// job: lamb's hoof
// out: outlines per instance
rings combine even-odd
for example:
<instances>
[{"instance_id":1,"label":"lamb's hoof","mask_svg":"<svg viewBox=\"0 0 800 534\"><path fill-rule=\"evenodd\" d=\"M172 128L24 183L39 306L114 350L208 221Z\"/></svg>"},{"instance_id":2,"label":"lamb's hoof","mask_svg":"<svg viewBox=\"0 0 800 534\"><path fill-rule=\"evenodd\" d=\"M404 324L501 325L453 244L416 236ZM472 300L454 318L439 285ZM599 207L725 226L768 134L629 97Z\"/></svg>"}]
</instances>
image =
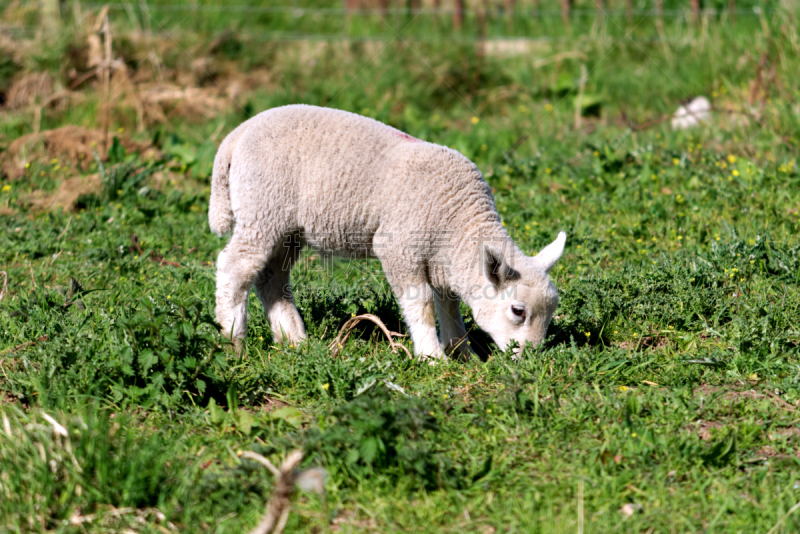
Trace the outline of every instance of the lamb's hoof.
<instances>
[{"instance_id":1,"label":"lamb's hoof","mask_svg":"<svg viewBox=\"0 0 800 534\"><path fill-rule=\"evenodd\" d=\"M418 356L418 360L422 361L430 365L437 365L445 359L445 355L442 353L430 355L420 354Z\"/></svg>"}]
</instances>

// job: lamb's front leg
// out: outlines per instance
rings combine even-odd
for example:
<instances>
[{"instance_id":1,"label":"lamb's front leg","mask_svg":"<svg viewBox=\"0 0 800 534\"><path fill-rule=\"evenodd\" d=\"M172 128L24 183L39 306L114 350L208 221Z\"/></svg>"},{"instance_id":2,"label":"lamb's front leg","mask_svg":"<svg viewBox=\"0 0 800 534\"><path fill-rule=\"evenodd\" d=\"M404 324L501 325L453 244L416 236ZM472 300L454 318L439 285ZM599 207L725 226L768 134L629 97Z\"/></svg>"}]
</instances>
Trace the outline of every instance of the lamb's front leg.
<instances>
[{"instance_id":1,"label":"lamb's front leg","mask_svg":"<svg viewBox=\"0 0 800 534\"><path fill-rule=\"evenodd\" d=\"M433 296L433 291L426 278L424 265L409 264L409 259L414 257L414 253L401 247L385 248L376 248L376 252L381 263L388 282L397 298L404 315L414 347L414 353L423 358L431 358L440 359L445 355L437 337L435 310Z\"/></svg>"},{"instance_id":2,"label":"lamb's front leg","mask_svg":"<svg viewBox=\"0 0 800 534\"><path fill-rule=\"evenodd\" d=\"M430 357L440 359L445 355L437 336L436 328L435 309L432 288L425 282L421 280L414 284L405 284L401 290L395 290L406 320L413 343L415 353L424 358Z\"/></svg>"}]
</instances>

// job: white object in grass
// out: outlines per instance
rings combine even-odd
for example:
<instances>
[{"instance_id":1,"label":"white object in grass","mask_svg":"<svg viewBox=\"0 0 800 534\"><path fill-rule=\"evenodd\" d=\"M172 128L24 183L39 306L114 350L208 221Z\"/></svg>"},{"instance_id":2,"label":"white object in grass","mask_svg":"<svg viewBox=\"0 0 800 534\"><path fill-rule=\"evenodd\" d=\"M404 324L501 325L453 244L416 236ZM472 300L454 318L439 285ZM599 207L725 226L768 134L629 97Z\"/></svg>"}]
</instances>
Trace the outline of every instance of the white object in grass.
<instances>
[{"instance_id":1,"label":"white object in grass","mask_svg":"<svg viewBox=\"0 0 800 534\"><path fill-rule=\"evenodd\" d=\"M711 113L711 104L705 97L701 96L696 98L685 106L680 106L673 116L671 123L673 129L678 130L691 128L709 120Z\"/></svg>"}]
</instances>

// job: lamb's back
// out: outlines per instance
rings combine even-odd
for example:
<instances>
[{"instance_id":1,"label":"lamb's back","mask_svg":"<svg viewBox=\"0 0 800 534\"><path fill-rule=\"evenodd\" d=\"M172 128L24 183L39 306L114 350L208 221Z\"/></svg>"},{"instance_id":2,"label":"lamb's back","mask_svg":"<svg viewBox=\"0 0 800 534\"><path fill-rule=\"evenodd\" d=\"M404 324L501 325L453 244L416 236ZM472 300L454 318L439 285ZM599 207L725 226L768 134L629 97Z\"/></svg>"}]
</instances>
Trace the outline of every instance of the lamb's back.
<instances>
[{"instance_id":1,"label":"lamb's back","mask_svg":"<svg viewBox=\"0 0 800 534\"><path fill-rule=\"evenodd\" d=\"M479 212L495 212L490 190L473 163L456 151L417 139L375 120L340 110L302 105L292 105L266 111L250 119L234 154L239 194L249 204L257 199L260 205L276 210L308 233L334 233L334 240L347 233L373 233L382 228L394 231L401 227L432 231L453 218L464 217L464 200Z\"/></svg>"}]
</instances>

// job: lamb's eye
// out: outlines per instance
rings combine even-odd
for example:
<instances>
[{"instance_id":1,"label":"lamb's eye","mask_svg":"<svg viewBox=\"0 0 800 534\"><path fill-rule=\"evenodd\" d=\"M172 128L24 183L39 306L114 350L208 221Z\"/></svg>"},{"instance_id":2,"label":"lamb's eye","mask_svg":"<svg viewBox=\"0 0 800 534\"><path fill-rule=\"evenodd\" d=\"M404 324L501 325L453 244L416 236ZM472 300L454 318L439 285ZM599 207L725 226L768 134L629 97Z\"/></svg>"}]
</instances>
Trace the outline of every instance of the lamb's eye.
<instances>
[{"instance_id":1,"label":"lamb's eye","mask_svg":"<svg viewBox=\"0 0 800 534\"><path fill-rule=\"evenodd\" d=\"M517 305L511 305L511 310L514 315L518 317L525 317L525 309L523 306Z\"/></svg>"}]
</instances>

